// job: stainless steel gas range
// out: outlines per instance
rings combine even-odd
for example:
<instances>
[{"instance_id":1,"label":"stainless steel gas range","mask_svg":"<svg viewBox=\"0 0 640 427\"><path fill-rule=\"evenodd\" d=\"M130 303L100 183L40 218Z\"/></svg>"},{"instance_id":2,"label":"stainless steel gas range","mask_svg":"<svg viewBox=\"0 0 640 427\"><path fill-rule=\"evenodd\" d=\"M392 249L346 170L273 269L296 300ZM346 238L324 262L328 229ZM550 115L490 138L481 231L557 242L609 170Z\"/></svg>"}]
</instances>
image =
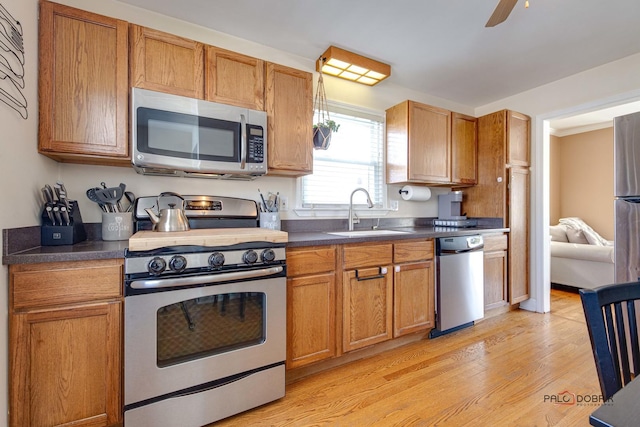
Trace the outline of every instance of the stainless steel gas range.
<instances>
[{"instance_id":1,"label":"stainless steel gas range","mask_svg":"<svg viewBox=\"0 0 640 427\"><path fill-rule=\"evenodd\" d=\"M198 427L280 398L285 394L286 320L286 233L258 228L258 211L256 203L250 200L209 196L184 196L187 216L191 230L163 233L151 231L148 216L144 209L156 203L155 197L137 199L135 211L137 233L132 236L125 257L125 408L125 426L130 427L146 426L161 427Z\"/></svg>"}]
</instances>

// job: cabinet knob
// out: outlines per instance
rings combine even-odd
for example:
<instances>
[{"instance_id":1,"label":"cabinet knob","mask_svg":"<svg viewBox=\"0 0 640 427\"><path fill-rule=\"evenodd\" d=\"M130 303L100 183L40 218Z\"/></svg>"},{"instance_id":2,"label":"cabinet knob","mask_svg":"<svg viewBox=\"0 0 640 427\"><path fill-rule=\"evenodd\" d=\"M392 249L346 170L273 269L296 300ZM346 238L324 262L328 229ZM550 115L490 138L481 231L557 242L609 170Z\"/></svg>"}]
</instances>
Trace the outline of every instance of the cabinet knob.
<instances>
[{"instance_id":1,"label":"cabinet knob","mask_svg":"<svg viewBox=\"0 0 640 427\"><path fill-rule=\"evenodd\" d=\"M497 177L497 181L498 183L502 183L503 182L503 178L501 177Z\"/></svg>"},{"instance_id":2,"label":"cabinet knob","mask_svg":"<svg viewBox=\"0 0 640 427\"><path fill-rule=\"evenodd\" d=\"M395 272L400 272L401 269L400 266L395 266Z\"/></svg>"}]
</instances>

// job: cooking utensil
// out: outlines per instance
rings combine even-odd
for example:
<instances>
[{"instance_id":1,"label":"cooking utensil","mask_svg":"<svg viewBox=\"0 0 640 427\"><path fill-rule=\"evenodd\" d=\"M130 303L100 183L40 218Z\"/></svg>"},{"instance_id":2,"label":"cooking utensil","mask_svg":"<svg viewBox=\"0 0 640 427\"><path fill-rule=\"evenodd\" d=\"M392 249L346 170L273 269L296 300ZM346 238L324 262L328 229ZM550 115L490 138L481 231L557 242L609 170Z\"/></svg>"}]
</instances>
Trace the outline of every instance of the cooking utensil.
<instances>
[{"instance_id":1,"label":"cooking utensil","mask_svg":"<svg viewBox=\"0 0 640 427\"><path fill-rule=\"evenodd\" d=\"M65 206L61 206L60 209L61 216L63 221L64 221L67 226L70 225L70 219L69 214L66 207Z\"/></svg>"},{"instance_id":2,"label":"cooking utensil","mask_svg":"<svg viewBox=\"0 0 640 427\"><path fill-rule=\"evenodd\" d=\"M101 190L98 188L93 187L95 188L89 188L86 192L87 197L92 201L98 204L103 211L107 212L106 206L99 200L96 194L96 190Z\"/></svg>"},{"instance_id":3,"label":"cooking utensil","mask_svg":"<svg viewBox=\"0 0 640 427\"><path fill-rule=\"evenodd\" d=\"M97 199L101 204L105 206L107 212L114 212L115 210L114 200L110 193L104 189L100 189L96 188L95 195Z\"/></svg>"},{"instance_id":4,"label":"cooking utensil","mask_svg":"<svg viewBox=\"0 0 640 427\"><path fill-rule=\"evenodd\" d=\"M56 181L56 185L59 186L63 193L68 194L65 186L63 182L59 181Z\"/></svg>"},{"instance_id":5,"label":"cooking utensil","mask_svg":"<svg viewBox=\"0 0 640 427\"><path fill-rule=\"evenodd\" d=\"M97 199L104 203L111 212L117 212L121 211L121 207L119 206L119 202L123 195L122 187L109 187L111 188L97 189L95 192Z\"/></svg>"},{"instance_id":6,"label":"cooking utensil","mask_svg":"<svg viewBox=\"0 0 640 427\"><path fill-rule=\"evenodd\" d=\"M124 194L129 203L129 205L126 211L127 212L132 212L135 202L135 198L136 200L135 194L129 191L126 191Z\"/></svg>"},{"instance_id":7,"label":"cooking utensil","mask_svg":"<svg viewBox=\"0 0 640 427\"><path fill-rule=\"evenodd\" d=\"M46 187L42 187L41 191L44 197L44 202L48 204L54 203L53 202L53 195L49 193L49 192Z\"/></svg>"},{"instance_id":8,"label":"cooking utensil","mask_svg":"<svg viewBox=\"0 0 640 427\"><path fill-rule=\"evenodd\" d=\"M53 208L48 202L45 208L45 210L50 221L53 226L55 223L55 221L53 213Z\"/></svg>"},{"instance_id":9,"label":"cooking utensil","mask_svg":"<svg viewBox=\"0 0 640 427\"><path fill-rule=\"evenodd\" d=\"M62 216L61 218L60 209L58 206L53 206L53 214L55 218L55 222L54 225L63 225Z\"/></svg>"}]
</instances>

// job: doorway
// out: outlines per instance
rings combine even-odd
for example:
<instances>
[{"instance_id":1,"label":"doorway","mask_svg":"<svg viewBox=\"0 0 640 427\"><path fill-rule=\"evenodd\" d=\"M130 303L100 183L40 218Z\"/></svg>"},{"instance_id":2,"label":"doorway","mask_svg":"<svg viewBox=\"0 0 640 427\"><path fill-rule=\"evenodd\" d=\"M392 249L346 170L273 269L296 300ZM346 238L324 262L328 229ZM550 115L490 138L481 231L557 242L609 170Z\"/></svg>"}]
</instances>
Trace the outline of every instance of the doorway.
<instances>
[{"instance_id":1,"label":"doorway","mask_svg":"<svg viewBox=\"0 0 640 427\"><path fill-rule=\"evenodd\" d=\"M550 218L549 212L550 146L551 122L583 115L589 113L598 114L602 112L613 114L610 118L632 112L631 110L624 113L610 109L618 107L630 108L640 112L640 91L618 96L572 107L546 114L536 116L533 125L534 152L532 154L534 165L540 165L532 170L532 220L533 227L532 238L531 299L520 304L522 308L533 311L542 312L550 312L550 264L549 231L548 226Z\"/></svg>"}]
</instances>

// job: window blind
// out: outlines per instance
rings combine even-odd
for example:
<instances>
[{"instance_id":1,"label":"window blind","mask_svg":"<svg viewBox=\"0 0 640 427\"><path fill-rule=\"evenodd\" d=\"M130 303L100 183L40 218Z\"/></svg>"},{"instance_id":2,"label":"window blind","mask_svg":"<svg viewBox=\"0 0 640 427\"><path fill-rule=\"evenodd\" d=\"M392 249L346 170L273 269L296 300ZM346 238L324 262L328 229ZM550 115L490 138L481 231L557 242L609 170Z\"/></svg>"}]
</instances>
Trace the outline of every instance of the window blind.
<instances>
[{"instance_id":1,"label":"window blind","mask_svg":"<svg viewBox=\"0 0 640 427\"><path fill-rule=\"evenodd\" d=\"M345 112L343 107L338 112L331 108L331 119L341 126L337 132L333 132L329 148L325 150L314 150L313 174L302 178L301 192L302 208L340 208L348 206L351 193L357 188L362 187L368 191L376 208L381 208L385 205L384 196L383 137L384 123L382 117L354 112ZM363 192L357 192L354 196L354 204L366 204L366 197Z\"/></svg>"}]
</instances>

